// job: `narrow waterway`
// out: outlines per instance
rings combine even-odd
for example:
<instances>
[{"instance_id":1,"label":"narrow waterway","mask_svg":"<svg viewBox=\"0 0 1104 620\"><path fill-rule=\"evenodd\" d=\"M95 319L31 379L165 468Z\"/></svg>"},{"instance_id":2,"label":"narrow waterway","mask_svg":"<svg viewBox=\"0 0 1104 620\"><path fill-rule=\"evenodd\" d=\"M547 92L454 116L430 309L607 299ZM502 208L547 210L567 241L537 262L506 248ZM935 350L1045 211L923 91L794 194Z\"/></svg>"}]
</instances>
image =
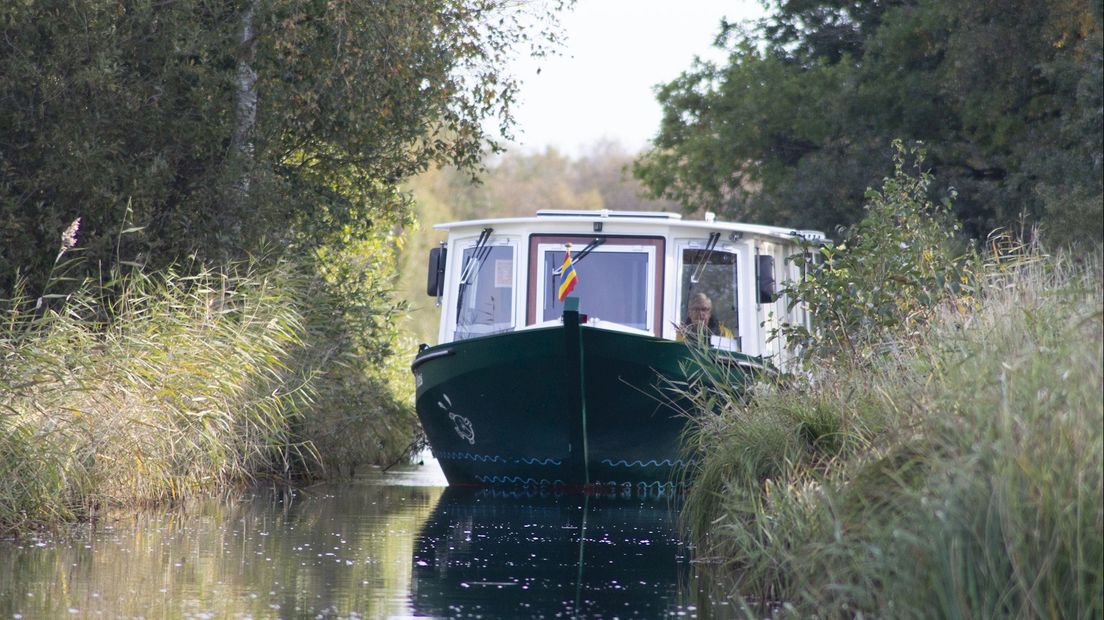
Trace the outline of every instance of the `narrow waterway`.
<instances>
[{"instance_id":1,"label":"narrow waterway","mask_svg":"<svg viewBox=\"0 0 1104 620\"><path fill-rule=\"evenodd\" d=\"M62 537L39 537L0 541L0 618L466 618L621 618L696 617L698 612L691 600L688 550L678 540L671 500L588 497L449 489L434 463L363 476L351 482L292 491L258 490L232 502L206 501L178 512L136 515L82 527Z\"/></svg>"}]
</instances>

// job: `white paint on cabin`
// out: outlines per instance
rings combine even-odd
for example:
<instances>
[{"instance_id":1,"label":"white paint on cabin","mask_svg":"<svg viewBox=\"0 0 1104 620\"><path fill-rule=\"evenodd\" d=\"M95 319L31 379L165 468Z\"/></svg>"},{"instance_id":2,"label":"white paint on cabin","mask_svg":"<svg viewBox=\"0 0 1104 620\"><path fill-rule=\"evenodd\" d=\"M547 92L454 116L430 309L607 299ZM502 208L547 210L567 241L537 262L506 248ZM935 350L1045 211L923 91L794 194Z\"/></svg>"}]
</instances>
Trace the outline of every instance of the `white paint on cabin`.
<instances>
[{"instance_id":1,"label":"white paint on cabin","mask_svg":"<svg viewBox=\"0 0 1104 620\"><path fill-rule=\"evenodd\" d=\"M803 308L787 309L788 301L780 295L773 301L759 300L756 266L760 256L772 257L776 293L784 281L801 277L800 269L788 259L801 253L798 238L820 242L826 238L821 232L717 221L713 218L687 221L677 214L654 212L580 211L542 211L533 217L476 220L436 225L448 233L439 342L558 324L562 305L553 299L559 279L548 272L562 256L566 241L572 241L572 255L577 257L590 240L600 236L607 241L575 264L580 284L590 279L590 288L633 299L641 307L621 308L619 299L595 299L602 294L592 289L590 301L580 294L581 313L591 306L587 326L651 335L674 340L685 315L691 273L698 272L716 288L724 288L724 278L734 276L736 293L732 300L714 300L714 316L729 316L735 338L714 343L752 355L763 355L784 366L785 343L769 336L783 322L809 324ZM491 229L477 274L469 268L463 299L460 294L465 252L471 257L485 228ZM595 272L602 264L625 272ZM712 253L706 251L712 234L718 235ZM655 271L661 266L662 283Z\"/></svg>"}]
</instances>

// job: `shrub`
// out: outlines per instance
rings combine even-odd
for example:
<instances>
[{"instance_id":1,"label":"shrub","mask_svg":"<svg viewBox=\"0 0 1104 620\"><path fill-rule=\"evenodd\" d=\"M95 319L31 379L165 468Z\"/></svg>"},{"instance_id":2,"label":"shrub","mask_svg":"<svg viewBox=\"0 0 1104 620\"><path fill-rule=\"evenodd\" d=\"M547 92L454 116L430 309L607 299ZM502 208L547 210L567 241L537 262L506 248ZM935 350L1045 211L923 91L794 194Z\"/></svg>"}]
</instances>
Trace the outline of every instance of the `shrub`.
<instances>
[{"instance_id":1,"label":"shrub","mask_svg":"<svg viewBox=\"0 0 1104 620\"><path fill-rule=\"evenodd\" d=\"M951 295L967 302L976 255L972 248L964 248L959 236L960 228L951 215L950 203L937 204L928 199L932 177L924 169L922 148L906 146L895 140L894 175L885 179L881 190L867 189L864 219L845 232L845 240L837 245L827 244L794 258L807 277L786 283L782 291L792 307L801 302L815 319L812 330L800 325L784 325L780 330L805 358L842 355L855 363L886 349L900 339L917 335L926 326L940 301ZM915 174L906 169L911 157Z\"/></svg>"}]
</instances>

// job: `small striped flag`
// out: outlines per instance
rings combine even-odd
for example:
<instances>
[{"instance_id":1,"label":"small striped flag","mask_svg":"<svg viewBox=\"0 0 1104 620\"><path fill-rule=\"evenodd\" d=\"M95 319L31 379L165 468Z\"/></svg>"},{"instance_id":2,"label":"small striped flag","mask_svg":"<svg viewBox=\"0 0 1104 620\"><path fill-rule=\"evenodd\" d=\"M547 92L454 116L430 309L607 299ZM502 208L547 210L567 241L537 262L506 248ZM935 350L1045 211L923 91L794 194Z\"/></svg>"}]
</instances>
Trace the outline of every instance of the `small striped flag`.
<instances>
[{"instance_id":1,"label":"small striped flag","mask_svg":"<svg viewBox=\"0 0 1104 620\"><path fill-rule=\"evenodd\" d=\"M566 296L573 290L579 280L571 259L570 245L566 249L564 261L561 268L560 283L558 291L558 297L559 301L563 301Z\"/></svg>"}]
</instances>

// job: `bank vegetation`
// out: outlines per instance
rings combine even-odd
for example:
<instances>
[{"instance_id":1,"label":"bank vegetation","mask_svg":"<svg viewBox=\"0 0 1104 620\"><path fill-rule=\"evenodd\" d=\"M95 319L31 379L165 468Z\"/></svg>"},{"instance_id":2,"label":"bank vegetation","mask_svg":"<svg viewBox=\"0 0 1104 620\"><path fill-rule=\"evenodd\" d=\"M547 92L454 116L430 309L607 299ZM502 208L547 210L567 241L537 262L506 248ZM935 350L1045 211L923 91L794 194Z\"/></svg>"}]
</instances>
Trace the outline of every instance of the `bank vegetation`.
<instances>
[{"instance_id":1,"label":"bank vegetation","mask_svg":"<svg viewBox=\"0 0 1104 620\"><path fill-rule=\"evenodd\" d=\"M718 383L686 386L700 410L687 446L705 453L683 513L713 600L732 600L751 617L935 617L1086 618L1104 615L1104 387L1103 272L1101 251L1050 252L1026 233L997 232L979 249L955 244L956 234L944 225L946 208L926 201L929 176L909 170L899 151L897 173L867 197L866 218L850 230L844 243L822 249L807 281L791 284L785 294L806 300L822 317L813 333L791 328L804 365L781 384L747 398Z\"/></svg>"},{"instance_id":2,"label":"bank vegetation","mask_svg":"<svg viewBox=\"0 0 1104 620\"><path fill-rule=\"evenodd\" d=\"M0 528L19 531L93 518L115 508L170 505L200 494L222 493L265 480L289 483L354 472L360 465L389 462L399 457L415 436L416 423L408 406L397 358L384 355L394 342L375 341L371 351L355 343L343 343L334 333L334 316L355 317L316 275L290 262L232 264L218 271L187 264L149 274L136 271L109 283L86 281L61 297L33 296L23 287L4 305L0 347Z\"/></svg>"}]
</instances>

